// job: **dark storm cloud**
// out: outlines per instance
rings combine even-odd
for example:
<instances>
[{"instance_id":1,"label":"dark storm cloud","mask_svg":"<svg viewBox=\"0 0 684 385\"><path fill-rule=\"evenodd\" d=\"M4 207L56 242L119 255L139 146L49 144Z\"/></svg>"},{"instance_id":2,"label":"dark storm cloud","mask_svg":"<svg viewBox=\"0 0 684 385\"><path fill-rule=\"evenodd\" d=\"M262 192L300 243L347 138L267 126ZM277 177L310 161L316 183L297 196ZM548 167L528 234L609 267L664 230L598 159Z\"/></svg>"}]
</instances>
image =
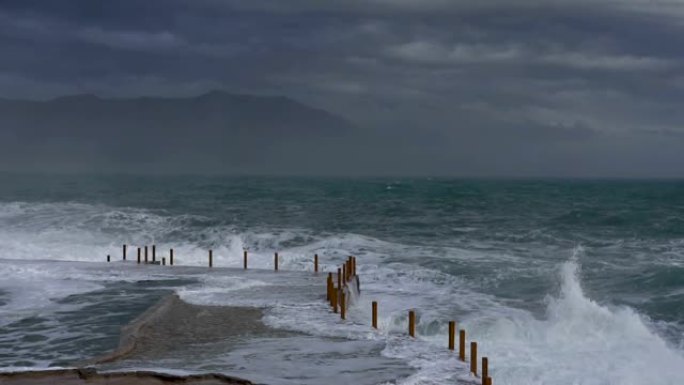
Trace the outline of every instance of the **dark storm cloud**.
<instances>
[{"instance_id":1,"label":"dark storm cloud","mask_svg":"<svg viewBox=\"0 0 684 385\"><path fill-rule=\"evenodd\" d=\"M38 98L84 92L108 96L163 95L194 95L213 88L249 93L283 94L347 117L387 138L386 148L375 154L406 153L411 162L398 166L413 173L466 174L666 176L682 174L684 140L680 105L684 99L683 52L677 44L684 30L684 1L561 1L342 0L239 1L231 0L63 1L0 1L0 96ZM378 174L392 165L378 161ZM368 163L378 160L368 154Z\"/></svg>"}]
</instances>

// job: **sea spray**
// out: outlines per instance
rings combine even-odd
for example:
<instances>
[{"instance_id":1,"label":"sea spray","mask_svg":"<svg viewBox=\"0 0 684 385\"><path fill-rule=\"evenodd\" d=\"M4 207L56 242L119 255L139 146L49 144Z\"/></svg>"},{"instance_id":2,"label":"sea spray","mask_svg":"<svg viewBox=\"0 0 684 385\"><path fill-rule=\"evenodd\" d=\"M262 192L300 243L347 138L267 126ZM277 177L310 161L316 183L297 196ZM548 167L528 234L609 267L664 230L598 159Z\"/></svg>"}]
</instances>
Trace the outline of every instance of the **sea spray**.
<instances>
[{"instance_id":1,"label":"sea spray","mask_svg":"<svg viewBox=\"0 0 684 385\"><path fill-rule=\"evenodd\" d=\"M680 352L669 346L652 328L650 320L627 307L600 304L586 296L581 286L579 261L584 249L577 247L571 259L561 264L558 272L560 288L558 295L548 297L548 301L545 319L536 319L526 314L512 313L510 318L496 321L485 330L478 333L490 351L491 360L494 364L492 372L500 384L515 385L531 384L592 385L607 384L612 385L653 384L672 385L684 383L684 358Z\"/></svg>"},{"instance_id":2,"label":"sea spray","mask_svg":"<svg viewBox=\"0 0 684 385\"><path fill-rule=\"evenodd\" d=\"M343 372L349 365L408 376L392 383L451 384L461 375L459 363L446 348L448 320L454 320L490 359L490 369L496 384L682 384L682 350L684 315L682 306L684 191L681 184L637 182L402 180L399 188L388 191L384 180L302 180L286 178L204 178L158 179L114 177L72 177L84 182L71 185L68 181L4 177L0 184L0 259L4 269L0 287L0 312L13 327L0 330L0 355L18 346L1 364L42 367L104 348L108 340L116 341L120 318L140 314L155 295L178 292L189 300L221 305L267 306L263 321L270 326L299 332L306 337L280 345L278 341L259 341L239 351L268 359L265 363L286 362L325 372ZM322 294L312 289L290 298L278 298L278 288L288 284L288 271L311 273L313 254L320 255L321 272L331 271L350 255L357 256L363 294L350 308L347 323L329 311ZM107 254L118 255L122 242L134 247L156 243L159 255L174 247L177 266L126 268L120 260L101 264ZM228 352L215 360L218 369L254 365L247 359ZM241 267L242 250L249 250L250 270L230 279L220 267ZM271 272L275 250L281 254L281 272L276 281L257 276L259 268ZM417 339L406 338L406 310L418 310ZM370 301L378 300L380 331L370 329ZM348 355L371 342L374 348L341 363L329 357ZM214 249L215 271L207 272L207 250ZM311 360L312 346L330 356ZM173 370L164 362L153 365ZM340 342L330 346L325 338ZM33 307L30 298L41 299ZM56 261L92 262L71 264ZM376 361L381 354L389 361Z\"/></svg>"}]
</instances>

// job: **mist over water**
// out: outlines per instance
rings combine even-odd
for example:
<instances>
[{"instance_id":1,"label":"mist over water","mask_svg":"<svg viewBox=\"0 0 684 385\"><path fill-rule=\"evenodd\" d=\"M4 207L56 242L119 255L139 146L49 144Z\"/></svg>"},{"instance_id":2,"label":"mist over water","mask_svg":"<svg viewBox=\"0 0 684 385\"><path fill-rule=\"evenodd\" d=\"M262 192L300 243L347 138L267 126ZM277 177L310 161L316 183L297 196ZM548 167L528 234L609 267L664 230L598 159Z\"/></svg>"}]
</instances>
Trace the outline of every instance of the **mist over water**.
<instances>
[{"instance_id":1,"label":"mist over water","mask_svg":"<svg viewBox=\"0 0 684 385\"><path fill-rule=\"evenodd\" d=\"M117 342L117 324L128 322L165 293L175 292L190 303L261 306L268 302L269 280L259 276L227 277L212 274L132 271L93 263L67 264L55 261L102 262L108 253L119 259L122 243L129 243L129 259L135 259L135 246L155 243L161 252L173 246L179 265L205 266L207 248L214 248L214 266L240 267L243 247L250 251L250 266L271 269L273 251L280 252L282 270L310 271L312 254L319 253L323 270L331 269L349 255L357 255L363 293L350 311L348 324L328 316L325 306L303 294L296 301L269 308L264 317L265 324L320 338L344 338L357 345L341 345L340 349L379 350L378 366L398 371L396 359L405 370L399 384L448 384L464 376L453 354L446 350L448 320L456 320L490 360L490 370L497 384L684 384L684 183L627 181L499 181L400 179L208 178L190 177L37 177L4 175L0 177L0 319L0 367L43 367L63 364L111 349ZM86 306L97 306L98 300L115 301L90 322L90 338L76 320ZM407 309L418 310L418 342L405 338ZM381 332L370 332L370 302L379 301ZM324 354L326 349L306 339L289 341L291 349L313 346ZM121 306L115 293L134 293L134 306ZM328 370L340 370L356 361L330 361ZM273 344L263 343L272 359L283 354ZM236 364L234 355L226 355L224 369ZM254 295L225 296L230 290ZM197 370L201 367L178 368L167 362L169 369ZM254 346L244 345L244 352L253 352Z\"/></svg>"}]
</instances>

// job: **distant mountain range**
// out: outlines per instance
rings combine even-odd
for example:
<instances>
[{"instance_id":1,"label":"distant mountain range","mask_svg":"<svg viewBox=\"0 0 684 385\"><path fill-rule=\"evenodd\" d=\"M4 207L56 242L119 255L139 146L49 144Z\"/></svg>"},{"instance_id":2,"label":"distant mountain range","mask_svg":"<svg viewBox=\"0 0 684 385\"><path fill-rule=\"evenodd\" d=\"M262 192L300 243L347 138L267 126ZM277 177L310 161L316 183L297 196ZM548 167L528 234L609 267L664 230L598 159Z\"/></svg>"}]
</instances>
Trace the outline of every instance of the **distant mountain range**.
<instances>
[{"instance_id":1,"label":"distant mountain range","mask_svg":"<svg viewBox=\"0 0 684 385\"><path fill-rule=\"evenodd\" d=\"M46 101L35 101L0 99L0 171L63 169L69 171L92 171L96 170L127 171L132 167L150 171L193 172L205 170L209 172L276 171L290 163L288 159L297 157L299 166L307 164L300 154L308 152L321 155L358 133L358 129L345 119L320 109L313 108L285 97L232 94L220 91L213 91L196 97L184 98L147 97L123 99L105 99L92 95L79 95L62 97Z\"/></svg>"}]
</instances>

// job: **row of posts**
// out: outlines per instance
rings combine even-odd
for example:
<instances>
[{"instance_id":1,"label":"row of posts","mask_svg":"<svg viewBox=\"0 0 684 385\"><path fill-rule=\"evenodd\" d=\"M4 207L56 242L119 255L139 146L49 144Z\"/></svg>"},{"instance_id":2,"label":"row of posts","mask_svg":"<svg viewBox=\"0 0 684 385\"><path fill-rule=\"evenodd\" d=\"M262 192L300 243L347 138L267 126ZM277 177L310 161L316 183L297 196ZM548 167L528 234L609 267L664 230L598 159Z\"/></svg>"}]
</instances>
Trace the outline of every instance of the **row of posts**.
<instances>
[{"instance_id":1,"label":"row of posts","mask_svg":"<svg viewBox=\"0 0 684 385\"><path fill-rule=\"evenodd\" d=\"M328 273L327 282L327 299L335 314L339 311L341 319L346 319L346 314L350 300L349 290L348 285L355 281L355 283L359 292L359 281L356 275L356 257L350 256L341 267L337 268L337 287L335 284L332 271Z\"/></svg>"},{"instance_id":2,"label":"row of posts","mask_svg":"<svg viewBox=\"0 0 684 385\"><path fill-rule=\"evenodd\" d=\"M356 257L350 256L337 270L337 287L335 284L332 271L328 273L327 282L327 298L334 313L340 313L341 319L345 320L350 298L349 293L349 284L355 282L358 292L360 283L356 273ZM470 345L470 370L476 377L478 368L477 343L473 341ZM482 364L481 371L482 385L492 385L492 380L488 372L488 357L481 357ZM459 332L459 360L466 362L466 332L462 328ZM449 350L455 350L455 343L456 325L455 321L449 321L449 327L448 346ZM414 310L410 310L408 314L408 332L410 336L415 338L416 314ZM378 301L372 301L372 327L378 330ZM148 245L143 248L137 247L137 263L141 264L141 253L144 249L144 264L149 263L148 254ZM248 253L245 249L243 253L243 268L248 269ZM279 257L277 251L274 255L274 270L279 271ZM156 246L152 244L151 263L156 264ZM213 268L213 250L208 251L208 266ZM170 265L174 265L174 251L170 248L169 259ZM314 257L314 271L318 273L318 256L317 253ZM123 260L126 261L127 245L123 244ZM166 258L162 258L161 265L166 265ZM110 255L107 255L107 262L111 261Z\"/></svg>"},{"instance_id":3,"label":"row of posts","mask_svg":"<svg viewBox=\"0 0 684 385\"><path fill-rule=\"evenodd\" d=\"M166 257L162 257L160 261L157 261L156 254L156 245L151 245L151 259L149 254L150 247L146 245L146 246L137 248L137 263L166 265L167 260ZM169 251L169 265L174 265L174 250L172 247ZM127 246L125 243L122 248L123 249L122 256L123 261L127 261ZM111 262L111 256L107 254L107 262ZM210 268L211 266L211 250L210 252ZM143 251L144 253L144 260L143 257Z\"/></svg>"},{"instance_id":4,"label":"row of posts","mask_svg":"<svg viewBox=\"0 0 684 385\"><path fill-rule=\"evenodd\" d=\"M358 289L359 281L356 275L356 258L350 256L346 262L337 270L337 288L335 284L332 271L328 273L327 282L327 298L334 313L340 313L341 319L346 319L346 312L349 304L348 297L348 283L355 281ZM476 376L478 376L478 363L477 342L470 342L470 371ZM481 362L481 373L482 385L492 385L492 379L489 375L488 366L488 357L482 357ZM459 332L459 349L458 354L459 358L462 362L466 362L466 331L462 329ZM448 349L452 351L455 349L456 321L449 321ZM408 314L408 332L411 337L415 338L416 325L416 314L414 310L410 310ZM377 301L372 301L372 327L378 330L378 305Z\"/></svg>"},{"instance_id":5,"label":"row of posts","mask_svg":"<svg viewBox=\"0 0 684 385\"><path fill-rule=\"evenodd\" d=\"M137 263L139 264L143 263L143 260L141 254L144 250L144 263L149 264L147 263L166 265L166 258L162 256L161 261L157 262L156 257L156 245L151 245L151 262L148 256L148 247L147 245L142 248L138 246L137 251ZM244 269L248 269L248 254L247 250L244 250L243 255L243 265ZM213 250L208 250L208 267L213 268ZM274 270L279 271L279 256L276 251L274 254ZM314 272L318 273L319 267L318 258L318 254L314 254ZM169 254L169 264L174 266L174 251L171 247ZM122 255L123 261L127 261L127 246L125 243L122 247L123 251ZM107 262L111 262L111 256L107 254Z\"/></svg>"}]
</instances>

